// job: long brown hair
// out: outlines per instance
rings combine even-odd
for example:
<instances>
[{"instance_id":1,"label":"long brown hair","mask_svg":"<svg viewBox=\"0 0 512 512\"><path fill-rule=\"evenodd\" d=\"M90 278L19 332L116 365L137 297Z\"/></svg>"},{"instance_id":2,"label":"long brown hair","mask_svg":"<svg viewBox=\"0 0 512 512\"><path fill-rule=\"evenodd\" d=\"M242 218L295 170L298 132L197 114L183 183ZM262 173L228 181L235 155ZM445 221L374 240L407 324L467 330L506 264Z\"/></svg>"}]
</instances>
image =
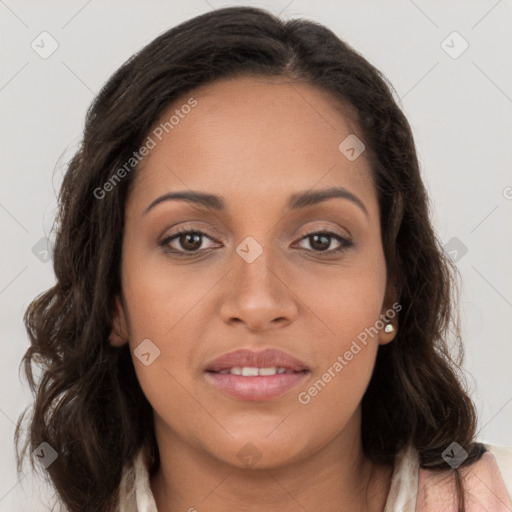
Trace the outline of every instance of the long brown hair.
<instances>
[{"instance_id":1,"label":"long brown hair","mask_svg":"<svg viewBox=\"0 0 512 512\"><path fill-rule=\"evenodd\" d=\"M151 408L138 383L127 343L116 349L107 341L112 325L113 297L120 292L120 261L124 223L125 200L137 170L137 166L99 199L98 190L123 166L142 145L152 127L172 101L218 79L246 75L285 78L309 83L331 94L334 104L346 106L362 135L380 207L382 240L390 282L396 283L401 309L397 334L393 342L379 348L373 376L362 401L362 437L364 453L372 460L388 463L409 442L418 450L422 468L452 471L440 454L455 440L470 454L461 466L468 465L479 459L486 447L475 442L476 412L466 389L460 367L463 355L457 311L457 269L445 255L430 223L428 199L421 175L410 125L395 100L386 77L326 27L300 18L285 22L262 9L232 6L203 14L165 32L123 64L106 83L88 110L81 146L69 163L60 192L53 263L57 284L36 298L26 310L24 320L31 343L21 363L35 398L33 406L20 415L15 435L19 472L26 453L46 441L59 455L46 470L62 502L71 512L115 510L121 471L144 445L152 451L153 469L159 465ZM26 411L31 411L24 448L18 450ZM464 510L464 488L456 468L460 510ZM452 359L448 340L451 332L458 357ZM37 367L42 373L35 379L32 368Z\"/></svg>"}]
</instances>

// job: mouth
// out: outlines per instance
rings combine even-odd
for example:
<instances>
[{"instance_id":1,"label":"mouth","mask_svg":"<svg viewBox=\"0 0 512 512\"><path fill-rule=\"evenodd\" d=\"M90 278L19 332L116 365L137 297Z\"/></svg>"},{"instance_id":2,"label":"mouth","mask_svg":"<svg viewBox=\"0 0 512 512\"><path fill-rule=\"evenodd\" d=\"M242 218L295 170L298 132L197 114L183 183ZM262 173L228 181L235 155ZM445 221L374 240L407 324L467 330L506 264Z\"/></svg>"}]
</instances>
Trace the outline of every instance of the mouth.
<instances>
[{"instance_id":1,"label":"mouth","mask_svg":"<svg viewBox=\"0 0 512 512\"><path fill-rule=\"evenodd\" d=\"M219 371L209 371L212 373L226 374L237 375L245 377L268 376L306 372L306 369L300 371L300 372L283 367L265 367L261 368L257 367L246 366L244 367L234 367L223 369Z\"/></svg>"},{"instance_id":2,"label":"mouth","mask_svg":"<svg viewBox=\"0 0 512 512\"><path fill-rule=\"evenodd\" d=\"M261 352L255 352L248 350L241 350L229 353L211 362L205 370L207 382L220 392L238 400L253 401L268 401L286 394L305 380L310 373L310 369L303 362L284 352L273 349L268 349Z\"/></svg>"}]
</instances>

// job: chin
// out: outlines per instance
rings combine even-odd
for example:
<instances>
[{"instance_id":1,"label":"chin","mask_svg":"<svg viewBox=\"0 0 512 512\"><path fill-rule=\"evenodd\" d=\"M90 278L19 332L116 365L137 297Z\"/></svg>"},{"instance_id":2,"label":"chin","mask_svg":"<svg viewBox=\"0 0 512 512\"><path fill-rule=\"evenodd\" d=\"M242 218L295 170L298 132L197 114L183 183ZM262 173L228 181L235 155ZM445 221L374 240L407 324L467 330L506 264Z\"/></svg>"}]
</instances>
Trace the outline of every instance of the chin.
<instances>
[{"instance_id":1,"label":"chin","mask_svg":"<svg viewBox=\"0 0 512 512\"><path fill-rule=\"evenodd\" d=\"M228 464L242 469L267 470L286 466L299 460L304 457L304 450L297 438L289 434L282 437L273 433L269 435L270 430L267 430L264 435L237 435L235 439L230 438L228 442L221 444L217 443L212 449L214 456Z\"/></svg>"}]
</instances>

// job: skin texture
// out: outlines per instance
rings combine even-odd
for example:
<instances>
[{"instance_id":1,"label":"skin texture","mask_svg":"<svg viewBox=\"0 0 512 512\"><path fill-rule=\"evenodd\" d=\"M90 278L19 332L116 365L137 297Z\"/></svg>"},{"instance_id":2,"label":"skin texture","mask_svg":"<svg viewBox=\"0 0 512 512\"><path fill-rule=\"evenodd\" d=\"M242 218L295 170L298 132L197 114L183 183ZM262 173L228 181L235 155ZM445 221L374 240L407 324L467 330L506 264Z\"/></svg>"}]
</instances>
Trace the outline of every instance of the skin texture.
<instances>
[{"instance_id":1,"label":"skin texture","mask_svg":"<svg viewBox=\"0 0 512 512\"><path fill-rule=\"evenodd\" d=\"M118 346L128 342L132 351L147 338L160 349L160 355L147 367L135 355L133 359L139 382L154 411L156 433L162 464L150 481L159 512L186 510L227 510L275 511L317 510L319 501L324 511L357 510L383 511L393 467L378 467L365 458L362 451L360 403L370 380L379 344L391 343L398 327L395 316L393 333L379 332L306 406L296 399L326 372L365 328L372 326L393 303L381 240L379 206L366 159L361 156L351 163L338 149L339 143L357 129L335 109L330 95L307 84L245 77L223 80L192 91L198 105L171 130L146 157L128 198L122 258L122 297L116 297L115 327L111 343ZM221 394L207 382L204 371L208 361L238 348L260 349L278 348L305 362L311 371L304 383L279 398L264 402L240 401ZM334 198L294 212L286 206L291 193L342 186L362 200L369 215L347 199ZM157 243L181 227L206 232L199 250L203 254L182 257L165 252ZM144 215L145 208L160 195L179 190L192 190L222 195L228 210L219 212L182 201L163 201ZM343 252L327 256L306 233L331 230L354 243ZM253 237L264 251L253 263L247 263L235 250L247 236ZM251 467L236 454L249 442L255 446L260 460ZM176 251L188 252L185 237L169 242ZM187 100L186 96L161 117L164 121ZM327 251L341 245L332 237Z\"/></svg>"}]
</instances>

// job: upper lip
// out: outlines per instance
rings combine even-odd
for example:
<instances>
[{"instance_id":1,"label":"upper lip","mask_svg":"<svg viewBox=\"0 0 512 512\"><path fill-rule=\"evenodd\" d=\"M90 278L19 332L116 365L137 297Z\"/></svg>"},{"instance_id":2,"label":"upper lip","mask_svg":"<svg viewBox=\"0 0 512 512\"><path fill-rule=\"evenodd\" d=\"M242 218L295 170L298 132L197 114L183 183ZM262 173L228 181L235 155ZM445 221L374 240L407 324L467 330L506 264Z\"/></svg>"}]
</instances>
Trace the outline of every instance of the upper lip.
<instances>
[{"instance_id":1,"label":"upper lip","mask_svg":"<svg viewBox=\"0 0 512 512\"><path fill-rule=\"evenodd\" d=\"M246 349L242 349L230 352L215 359L206 366L206 371L213 371L217 372L235 367L250 367L267 368L276 367L284 368L295 371L299 371L308 370L306 364L294 357L278 349L269 348L258 352Z\"/></svg>"}]
</instances>

